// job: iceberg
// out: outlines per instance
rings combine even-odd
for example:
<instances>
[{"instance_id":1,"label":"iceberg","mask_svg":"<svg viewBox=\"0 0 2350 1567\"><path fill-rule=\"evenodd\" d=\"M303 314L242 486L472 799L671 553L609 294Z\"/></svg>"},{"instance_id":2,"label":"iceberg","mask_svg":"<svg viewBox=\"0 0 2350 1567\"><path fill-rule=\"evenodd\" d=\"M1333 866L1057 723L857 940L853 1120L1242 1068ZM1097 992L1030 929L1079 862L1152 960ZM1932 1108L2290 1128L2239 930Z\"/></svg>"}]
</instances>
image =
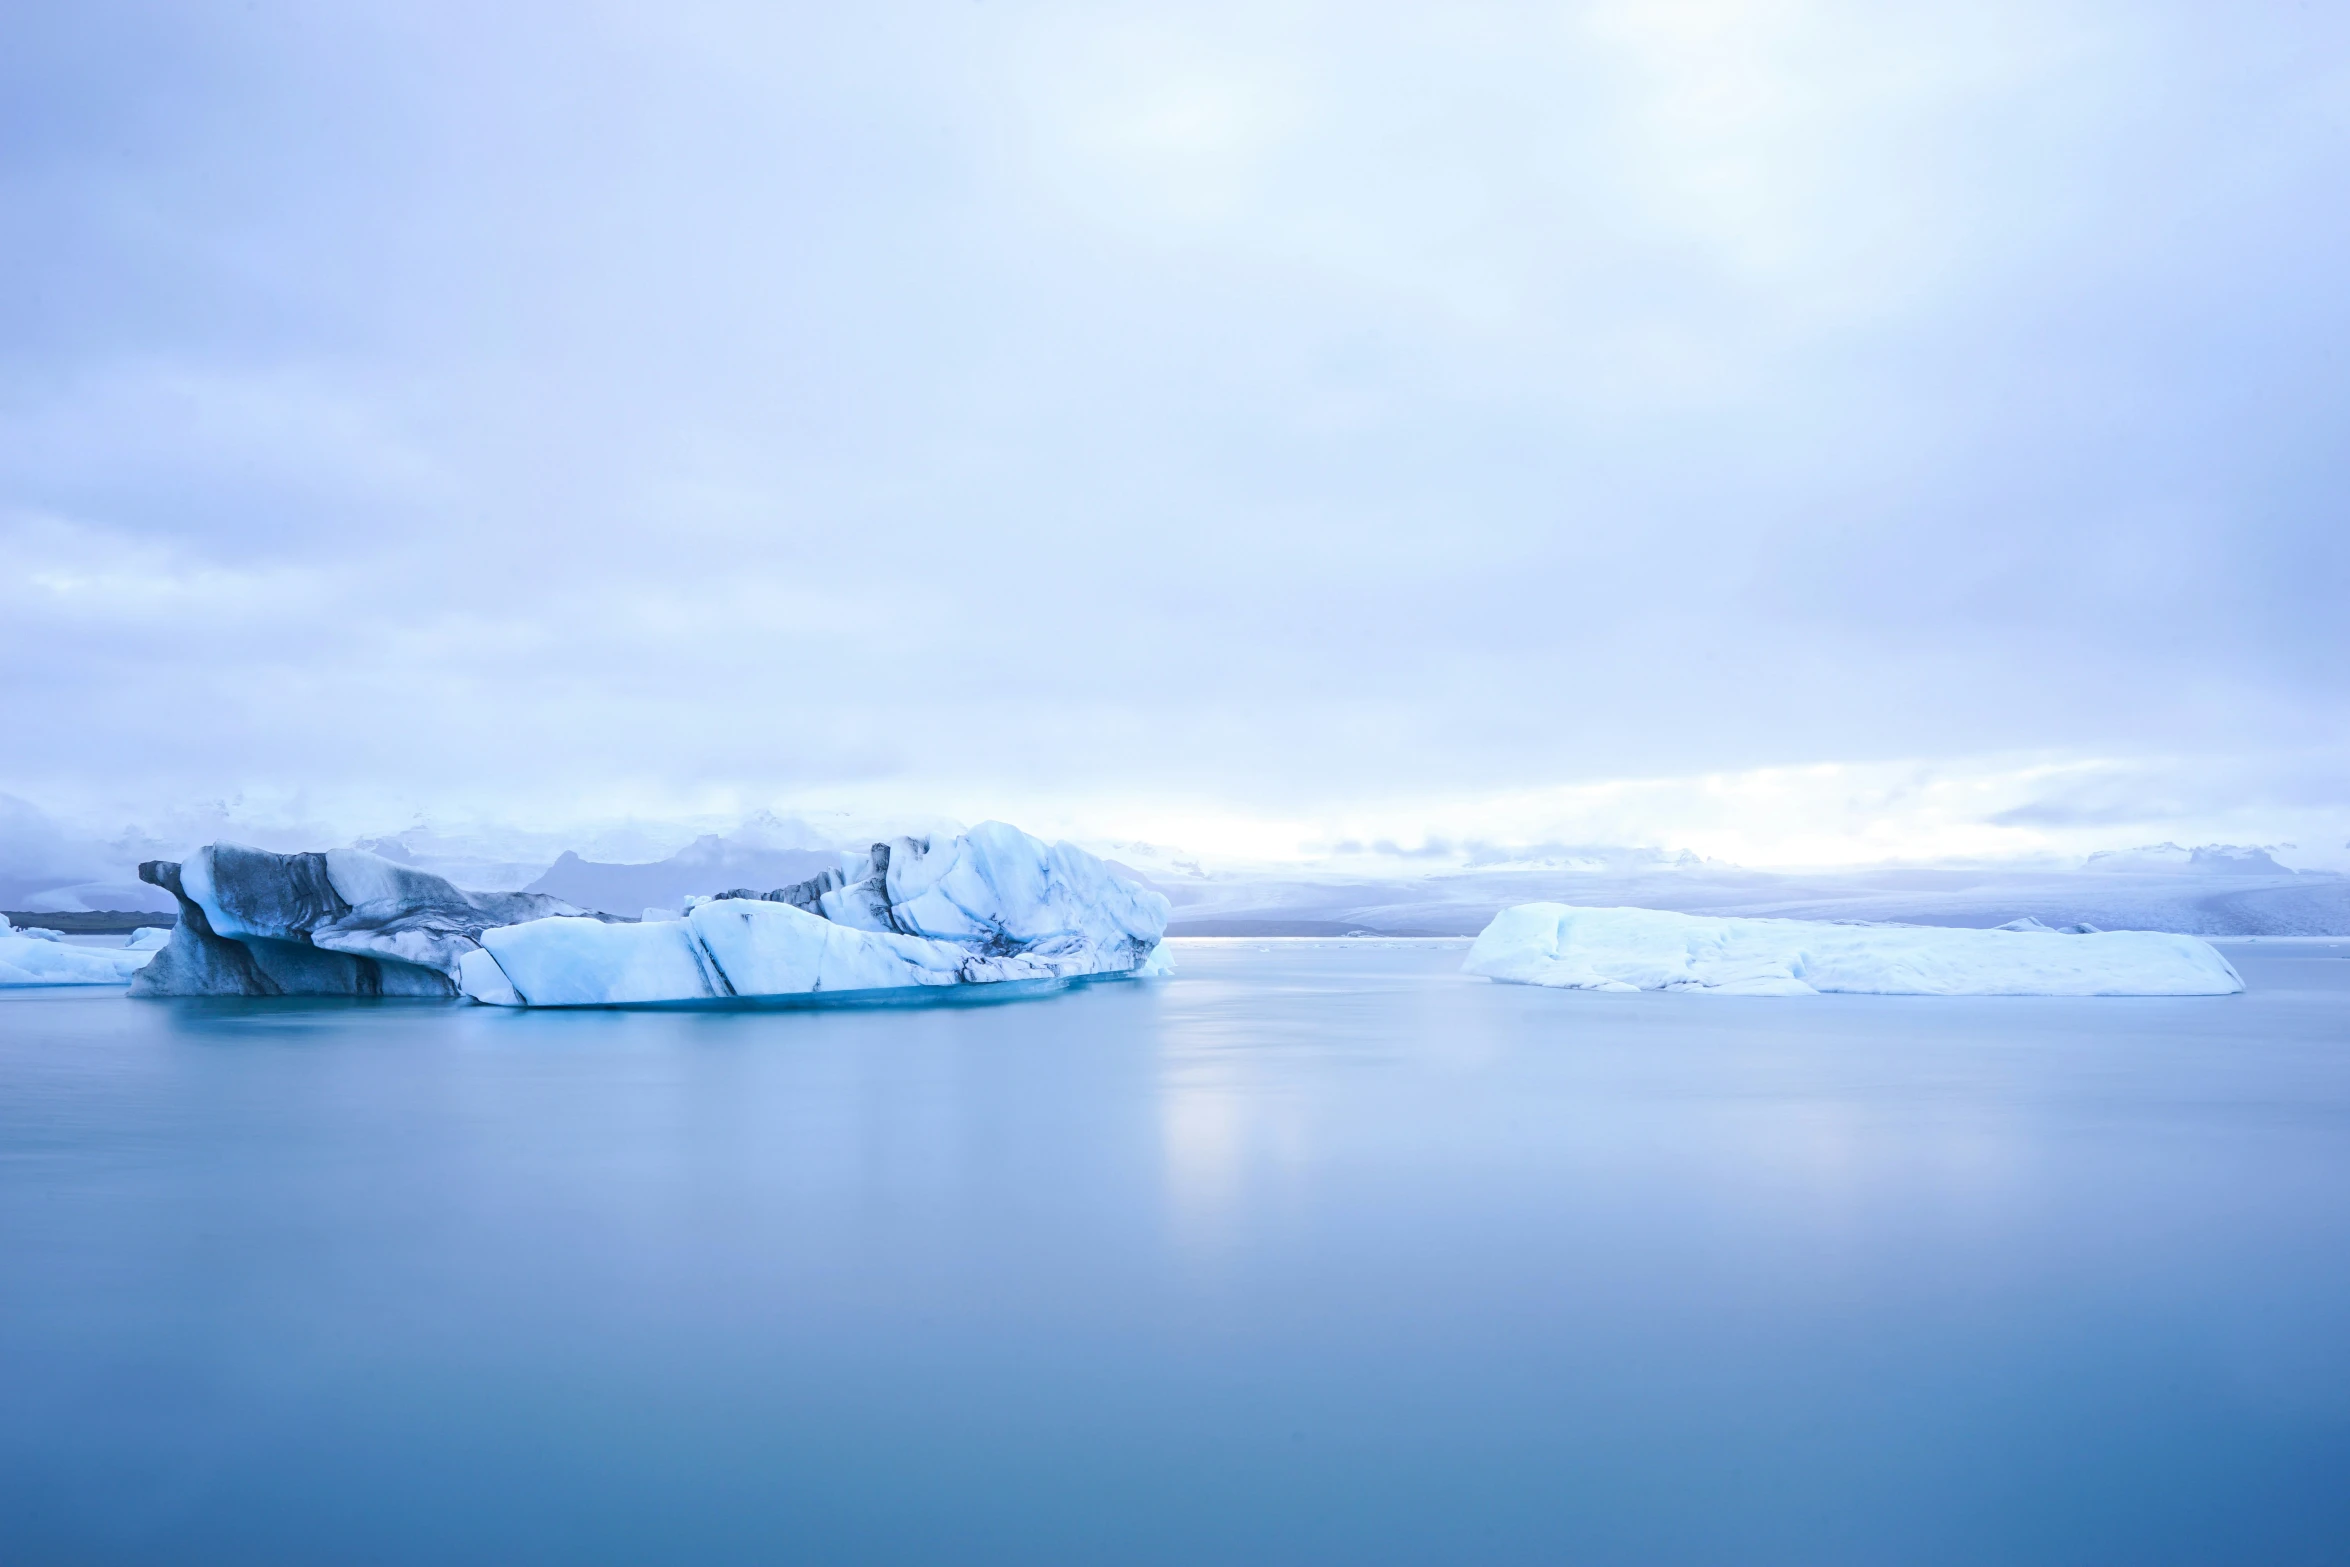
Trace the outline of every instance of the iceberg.
<instances>
[{"instance_id":1,"label":"iceberg","mask_svg":"<svg viewBox=\"0 0 2350 1567\"><path fill-rule=\"evenodd\" d=\"M1070 844L1047 844L1002 823L986 823L961 836L897 839L860 854L836 855L810 879L764 893L745 888L683 899L683 910L649 909L641 922L593 912L543 893L470 891L430 873L358 847L287 855L221 842L181 862L147 861L139 875L177 901L181 918L159 951L101 952L107 983L130 977L133 996L459 996L509 1006L598 1006L845 995L1010 982L1056 984L1088 976L1164 972L1158 953L1168 902Z\"/></svg>"},{"instance_id":2,"label":"iceberg","mask_svg":"<svg viewBox=\"0 0 2350 1567\"><path fill-rule=\"evenodd\" d=\"M167 943L138 972L130 988L133 996L278 995L454 997L460 993L461 960L478 950L482 931L521 920L581 913L574 906L540 894L468 892L440 877L357 848L285 855L223 842L200 849L186 862L150 861L139 866L141 880L169 892L179 905L179 920Z\"/></svg>"},{"instance_id":3,"label":"iceberg","mask_svg":"<svg viewBox=\"0 0 2350 1567\"><path fill-rule=\"evenodd\" d=\"M1101 860L1067 843L1049 844L1005 824L989 822L960 835L896 839L850 855L805 881L763 893L744 888L686 899L682 916L621 925L571 913L486 929L458 975L462 992L481 1002L535 1007L669 1004L745 999L828 999L946 987L1005 984L1044 988L1091 976L1131 977L1166 972L1158 951L1170 908L1164 896L1119 876Z\"/></svg>"},{"instance_id":4,"label":"iceberg","mask_svg":"<svg viewBox=\"0 0 2350 1567\"><path fill-rule=\"evenodd\" d=\"M43 928L17 928L0 915L0 988L70 985L121 985L154 956L152 951L121 948L103 948L67 943L59 932Z\"/></svg>"},{"instance_id":5,"label":"iceberg","mask_svg":"<svg viewBox=\"0 0 2350 1567\"><path fill-rule=\"evenodd\" d=\"M2191 936L2142 931L2061 932L2022 925L1992 930L1689 915L1637 908L1599 908L1537 902L1505 909L1477 936L1462 971L1506 982L1584 990L1680 990L1722 994L1790 996L1825 992L1941 996L2178 996L2234 994L2245 988L2233 966L2206 942Z\"/></svg>"}]
</instances>

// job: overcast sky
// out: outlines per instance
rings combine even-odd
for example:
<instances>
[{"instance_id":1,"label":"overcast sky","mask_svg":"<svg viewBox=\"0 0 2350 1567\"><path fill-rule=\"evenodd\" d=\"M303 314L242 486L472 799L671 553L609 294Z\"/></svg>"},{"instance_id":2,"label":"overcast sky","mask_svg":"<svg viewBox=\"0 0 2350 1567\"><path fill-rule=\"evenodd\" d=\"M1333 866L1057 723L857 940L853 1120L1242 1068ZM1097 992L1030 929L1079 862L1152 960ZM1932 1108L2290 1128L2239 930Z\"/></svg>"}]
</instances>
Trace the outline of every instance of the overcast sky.
<instances>
[{"instance_id":1,"label":"overcast sky","mask_svg":"<svg viewBox=\"0 0 2350 1567\"><path fill-rule=\"evenodd\" d=\"M0 78L0 790L91 821L242 798L360 832L448 814L544 824L860 803L1265 851L1348 836L1606 837L1778 860L1998 851L2214 836L2339 848L2350 823L2350 10L2338 5L1952 4L860 5L13 4Z\"/></svg>"}]
</instances>

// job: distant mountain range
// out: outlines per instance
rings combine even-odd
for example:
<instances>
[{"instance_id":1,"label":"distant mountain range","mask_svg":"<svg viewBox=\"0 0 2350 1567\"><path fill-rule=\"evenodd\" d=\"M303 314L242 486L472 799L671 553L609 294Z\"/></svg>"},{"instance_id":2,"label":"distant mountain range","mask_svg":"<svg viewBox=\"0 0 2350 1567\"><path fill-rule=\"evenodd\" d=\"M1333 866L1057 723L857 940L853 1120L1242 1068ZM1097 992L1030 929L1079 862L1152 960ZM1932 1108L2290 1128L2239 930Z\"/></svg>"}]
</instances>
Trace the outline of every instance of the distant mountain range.
<instances>
[{"instance_id":1,"label":"distant mountain range","mask_svg":"<svg viewBox=\"0 0 2350 1567\"><path fill-rule=\"evenodd\" d=\"M2214 846L2188 851L2167 846L2097 856L2083 868L1921 867L1798 873L1766 872L1694 860L1493 868L1378 880L1307 876L1167 878L1154 882L1175 903L1170 935L1335 935L1354 930L1396 934L1473 935L1502 907L1533 901L1650 908L1692 913L1986 927L2029 916L2054 926L2084 923L2107 929L2154 929L2205 935L2350 935L2350 876L2286 870L2261 850Z\"/></svg>"},{"instance_id":2,"label":"distant mountain range","mask_svg":"<svg viewBox=\"0 0 2350 1567\"><path fill-rule=\"evenodd\" d=\"M1118 872L1171 898L1173 935L1476 934L1501 907L1538 900L1701 913L1988 927L2028 916L2048 924L2165 930L2204 935L2350 935L2350 875L2284 867L2263 846L2161 844L2095 853L2076 865L1977 864L1787 872L1761 871L1653 849L1561 844L1484 848L1448 860L1371 852L1315 866L1214 866L1174 849L1132 843L1097 846ZM599 860L567 848L552 834L449 834L422 826L357 845L482 891L530 890L623 918L678 907L686 896L746 888L765 893L837 866L840 852L907 828L846 820L818 822L760 813L726 836L704 835L661 860L623 858L662 843L641 830L580 839ZM0 907L36 915L97 911L170 912L169 897L135 880L139 859L183 857L196 844L131 835L105 842L71 833L26 802L0 794ZM283 850L326 846L276 835L262 846ZM208 833L243 842L245 830L212 824Z\"/></svg>"},{"instance_id":3,"label":"distant mountain range","mask_svg":"<svg viewBox=\"0 0 2350 1567\"><path fill-rule=\"evenodd\" d=\"M639 864L588 861L569 850L524 890L551 895L592 910L636 919L647 908L676 909L688 895L709 895L745 887L762 893L803 880L840 865L841 855L835 851L799 848L777 849L748 846L714 835L705 835L665 860Z\"/></svg>"}]
</instances>

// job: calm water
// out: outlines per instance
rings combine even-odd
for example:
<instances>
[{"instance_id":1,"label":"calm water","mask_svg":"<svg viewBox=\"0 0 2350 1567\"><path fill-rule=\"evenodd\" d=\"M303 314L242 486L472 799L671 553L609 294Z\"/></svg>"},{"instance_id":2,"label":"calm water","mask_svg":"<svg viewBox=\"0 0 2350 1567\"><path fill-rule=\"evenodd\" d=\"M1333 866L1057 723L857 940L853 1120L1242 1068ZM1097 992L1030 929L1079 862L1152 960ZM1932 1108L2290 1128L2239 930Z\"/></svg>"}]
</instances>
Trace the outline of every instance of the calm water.
<instances>
[{"instance_id":1,"label":"calm water","mask_svg":"<svg viewBox=\"0 0 2350 1567\"><path fill-rule=\"evenodd\" d=\"M1459 978L1459 943L1183 943L1179 979L992 1007L787 1014L519 1014L427 1004L140 1003L86 995L0 1001L0 1563L857 1563L2334 1563L2350 1558L2350 947L2231 947L2254 992L2202 1001L1787 1000L1554 994Z\"/></svg>"}]
</instances>

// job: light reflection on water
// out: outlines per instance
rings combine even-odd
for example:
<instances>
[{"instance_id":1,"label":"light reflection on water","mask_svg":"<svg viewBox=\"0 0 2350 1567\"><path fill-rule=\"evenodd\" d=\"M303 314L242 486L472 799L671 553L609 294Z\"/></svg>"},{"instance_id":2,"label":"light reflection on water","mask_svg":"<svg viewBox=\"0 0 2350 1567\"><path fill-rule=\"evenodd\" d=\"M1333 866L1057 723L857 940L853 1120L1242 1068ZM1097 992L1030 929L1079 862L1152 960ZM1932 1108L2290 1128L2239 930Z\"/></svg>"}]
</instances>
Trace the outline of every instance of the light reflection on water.
<instances>
[{"instance_id":1,"label":"light reflection on water","mask_svg":"<svg viewBox=\"0 0 2350 1567\"><path fill-rule=\"evenodd\" d=\"M2251 994L2184 1001L1952 1001L1561 995L1462 979L1458 943L1183 943L1178 977L997 1007L801 1013L519 1013L418 1003L166 1003L20 993L0 1009L0 1562L981 1561L2338 1562L2350 1543L2350 964L2321 946L2236 948Z\"/></svg>"}]
</instances>

